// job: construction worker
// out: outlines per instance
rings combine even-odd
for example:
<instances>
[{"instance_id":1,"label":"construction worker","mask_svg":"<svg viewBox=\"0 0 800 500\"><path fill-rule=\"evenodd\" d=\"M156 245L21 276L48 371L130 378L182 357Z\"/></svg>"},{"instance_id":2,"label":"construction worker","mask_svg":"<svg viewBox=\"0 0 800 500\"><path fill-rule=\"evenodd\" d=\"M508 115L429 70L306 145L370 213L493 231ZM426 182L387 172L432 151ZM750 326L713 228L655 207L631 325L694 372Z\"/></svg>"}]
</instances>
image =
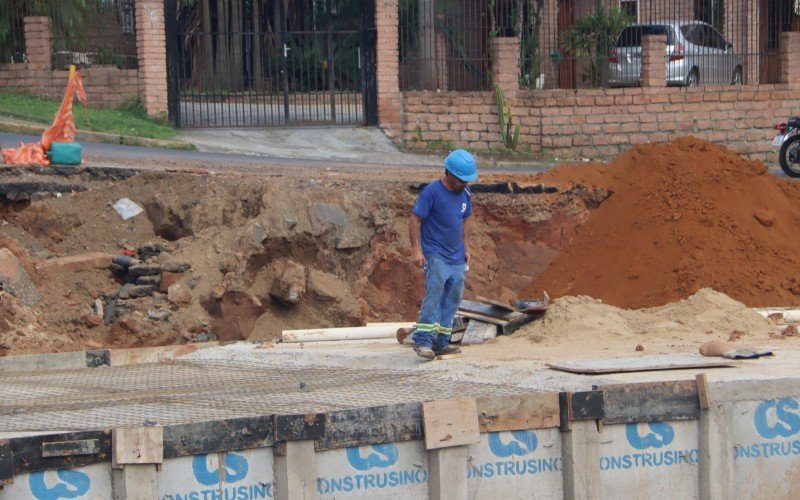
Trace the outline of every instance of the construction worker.
<instances>
[{"instance_id":1,"label":"construction worker","mask_svg":"<svg viewBox=\"0 0 800 500\"><path fill-rule=\"evenodd\" d=\"M432 360L436 355L458 353L461 349L449 345L454 317L461 299L470 256L467 240L469 235L467 220L472 212L468 183L478 178L476 160L472 154L462 149L458 149L449 154L444 163L445 169L443 177L425 187L420 194L413 208L409 223L409 232L414 263L425 270L425 291L415 332L412 337L415 344L414 350L419 356Z\"/></svg>"}]
</instances>

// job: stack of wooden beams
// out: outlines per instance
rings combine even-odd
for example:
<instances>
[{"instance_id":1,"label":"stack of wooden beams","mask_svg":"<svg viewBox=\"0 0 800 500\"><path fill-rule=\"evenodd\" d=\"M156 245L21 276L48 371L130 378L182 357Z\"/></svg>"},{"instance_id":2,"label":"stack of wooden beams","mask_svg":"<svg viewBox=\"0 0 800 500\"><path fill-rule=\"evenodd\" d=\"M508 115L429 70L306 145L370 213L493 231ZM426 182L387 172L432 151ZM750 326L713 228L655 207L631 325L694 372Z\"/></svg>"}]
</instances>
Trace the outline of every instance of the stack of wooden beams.
<instances>
[{"instance_id":1,"label":"stack of wooden beams","mask_svg":"<svg viewBox=\"0 0 800 500\"><path fill-rule=\"evenodd\" d=\"M462 345L480 344L499 335L506 335L537 319L541 318L549 306L549 297L545 294L543 300L525 300L517 301L514 306L479 296L476 301L468 300L462 300L457 311L458 316L468 319L468 324L461 340Z\"/></svg>"}]
</instances>

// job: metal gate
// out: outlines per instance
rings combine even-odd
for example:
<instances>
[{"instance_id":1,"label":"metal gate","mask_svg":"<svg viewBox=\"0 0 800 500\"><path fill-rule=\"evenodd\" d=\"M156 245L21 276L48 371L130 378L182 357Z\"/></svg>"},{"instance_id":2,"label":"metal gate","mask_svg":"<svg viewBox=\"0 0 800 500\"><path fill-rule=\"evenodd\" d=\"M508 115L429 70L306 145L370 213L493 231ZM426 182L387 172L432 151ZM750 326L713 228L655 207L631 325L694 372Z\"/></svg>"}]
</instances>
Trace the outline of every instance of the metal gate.
<instances>
[{"instance_id":1,"label":"metal gate","mask_svg":"<svg viewBox=\"0 0 800 500\"><path fill-rule=\"evenodd\" d=\"M167 17L167 50L168 54L170 118L177 127L257 127L308 124L377 124L377 116L375 0L197 0L193 2L166 0L167 11L176 13Z\"/></svg>"}]
</instances>

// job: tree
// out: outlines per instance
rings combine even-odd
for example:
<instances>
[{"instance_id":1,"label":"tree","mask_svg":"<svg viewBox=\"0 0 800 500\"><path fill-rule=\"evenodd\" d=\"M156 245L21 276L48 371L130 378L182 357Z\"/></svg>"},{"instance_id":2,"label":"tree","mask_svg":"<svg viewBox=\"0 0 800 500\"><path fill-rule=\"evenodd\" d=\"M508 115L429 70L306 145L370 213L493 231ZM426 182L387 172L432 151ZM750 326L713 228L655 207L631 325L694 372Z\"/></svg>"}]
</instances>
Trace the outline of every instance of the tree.
<instances>
[{"instance_id":1,"label":"tree","mask_svg":"<svg viewBox=\"0 0 800 500\"><path fill-rule=\"evenodd\" d=\"M53 19L53 34L55 38L78 37L92 19L91 15L95 10L91 1L87 0L3 0L0 10L0 62L9 62L18 50L22 50L23 24L24 17L31 16L45 16Z\"/></svg>"},{"instance_id":2,"label":"tree","mask_svg":"<svg viewBox=\"0 0 800 500\"><path fill-rule=\"evenodd\" d=\"M601 86L607 71L607 62L610 51L614 46L617 38L624 28L633 22L629 15L617 8L610 9L608 13L601 7L593 13L578 19L569 29L562 33L560 43L564 52L574 57L588 59L588 65L582 74L583 82L595 87Z\"/></svg>"}]
</instances>

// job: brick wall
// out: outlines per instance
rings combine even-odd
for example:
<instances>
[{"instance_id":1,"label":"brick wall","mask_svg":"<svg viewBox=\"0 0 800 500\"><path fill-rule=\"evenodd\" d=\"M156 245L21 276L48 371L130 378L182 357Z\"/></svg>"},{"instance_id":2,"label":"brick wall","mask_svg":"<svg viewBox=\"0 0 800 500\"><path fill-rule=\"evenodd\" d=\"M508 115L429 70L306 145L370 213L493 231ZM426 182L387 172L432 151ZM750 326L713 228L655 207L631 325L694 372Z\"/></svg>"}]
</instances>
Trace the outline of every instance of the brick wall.
<instances>
[{"instance_id":1,"label":"brick wall","mask_svg":"<svg viewBox=\"0 0 800 500\"><path fill-rule=\"evenodd\" d=\"M135 4L136 14L136 34L137 52L139 59L139 94L142 103L149 115L166 118L168 111L167 73L166 54L166 38L163 0L137 0Z\"/></svg>"},{"instance_id":2,"label":"brick wall","mask_svg":"<svg viewBox=\"0 0 800 500\"><path fill-rule=\"evenodd\" d=\"M684 135L692 135L712 142L724 144L752 158L761 159L774 158L770 143L774 133L772 126L776 121L785 121L789 114L800 108L800 93L788 84L769 85L722 86L603 89L519 91L513 102L514 121L522 126L519 149L561 158L610 158L636 144L665 142ZM433 141L449 141L454 145L477 149L501 147L495 102L491 92L405 92L404 97L404 139L408 145L419 144L418 135L422 135L422 144Z\"/></svg>"},{"instance_id":3,"label":"brick wall","mask_svg":"<svg viewBox=\"0 0 800 500\"><path fill-rule=\"evenodd\" d=\"M398 0L376 0L376 27L378 32L377 49L377 83L379 123L384 132L392 139L399 138L402 130L402 103L399 80L399 21Z\"/></svg>"},{"instance_id":4,"label":"brick wall","mask_svg":"<svg viewBox=\"0 0 800 500\"><path fill-rule=\"evenodd\" d=\"M140 69L118 69L112 66L96 66L80 69L90 107L117 107L138 97L150 115L167 117L167 77L163 0L140 0L136 2L137 16L137 50ZM0 90L45 96L54 100L62 100L68 78L68 71L52 70L52 31L50 18L45 17L25 17L26 63L0 64Z\"/></svg>"}]
</instances>

